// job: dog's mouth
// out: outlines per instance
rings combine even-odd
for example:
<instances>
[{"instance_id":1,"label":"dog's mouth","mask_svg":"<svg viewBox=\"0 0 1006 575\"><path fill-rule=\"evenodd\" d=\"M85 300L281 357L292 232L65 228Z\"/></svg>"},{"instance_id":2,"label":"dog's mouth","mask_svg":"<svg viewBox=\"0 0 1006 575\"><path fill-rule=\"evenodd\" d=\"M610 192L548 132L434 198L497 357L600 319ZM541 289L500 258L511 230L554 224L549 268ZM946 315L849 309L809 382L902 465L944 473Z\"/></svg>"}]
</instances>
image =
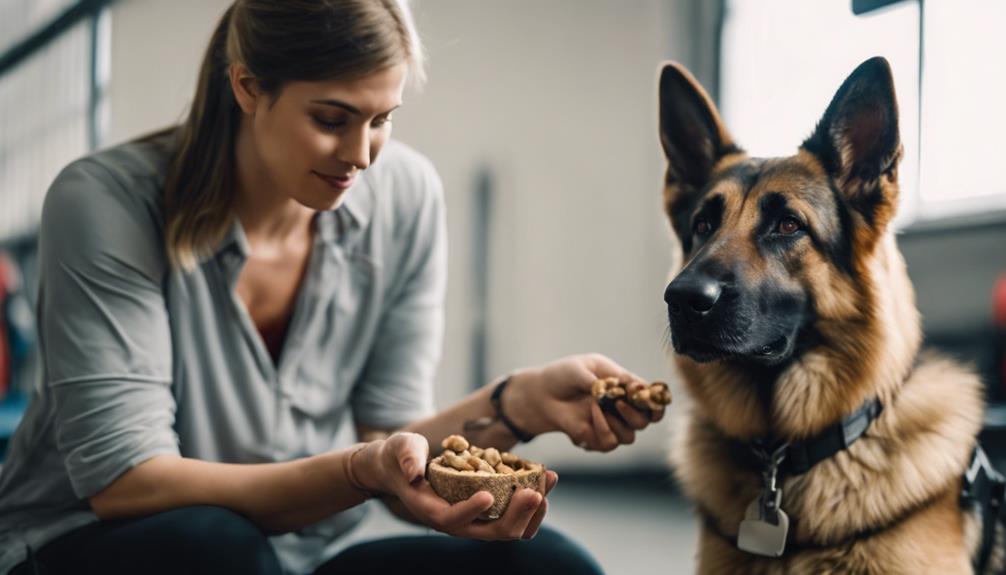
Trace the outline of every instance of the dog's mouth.
<instances>
[{"instance_id":1,"label":"dog's mouth","mask_svg":"<svg viewBox=\"0 0 1006 575\"><path fill-rule=\"evenodd\" d=\"M771 366L783 362L792 354L794 346L794 338L782 336L766 344L757 345L752 348L737 346L729 344L711 343L694 337L686 338L673 338L673 343L676 353L689 357L697 362L704 363L719 361L735 361L748 362Z\"/></svg>"}]
</instances>

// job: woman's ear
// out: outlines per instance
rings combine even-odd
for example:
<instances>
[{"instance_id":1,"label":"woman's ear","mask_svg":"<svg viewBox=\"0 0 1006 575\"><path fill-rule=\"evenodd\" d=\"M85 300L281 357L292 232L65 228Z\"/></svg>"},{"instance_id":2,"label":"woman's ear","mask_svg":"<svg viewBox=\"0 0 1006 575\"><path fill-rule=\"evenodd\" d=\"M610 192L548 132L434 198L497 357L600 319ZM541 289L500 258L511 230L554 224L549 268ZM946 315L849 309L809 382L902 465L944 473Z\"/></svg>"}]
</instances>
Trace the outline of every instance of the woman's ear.
<instances>
[{"instance_id":1,"label":"woman's ear","mask_svg":"<svg viewBox=\"0 0 1006 575\"><path fill-rule=\"evenodd\" d=\"M228 72L232 90L238 105L244 114L250 115L254 115L258 102L262 95L258 82L250 73L244 65L239 63L232 63L229 67Z\"/></svg>"}]
</instances>

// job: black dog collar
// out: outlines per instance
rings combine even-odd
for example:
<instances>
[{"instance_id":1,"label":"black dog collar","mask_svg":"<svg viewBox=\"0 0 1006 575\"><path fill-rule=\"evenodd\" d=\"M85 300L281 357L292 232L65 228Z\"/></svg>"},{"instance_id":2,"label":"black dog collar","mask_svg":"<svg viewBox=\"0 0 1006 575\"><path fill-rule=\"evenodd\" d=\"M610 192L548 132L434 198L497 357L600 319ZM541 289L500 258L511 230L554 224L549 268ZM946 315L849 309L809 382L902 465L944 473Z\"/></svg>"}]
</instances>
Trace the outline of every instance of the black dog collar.
<instances>
[{"instance_id":1,"label":"black dog collar","mask_svg":"<svg viewBox=\"0 0 1006 575\"><path fill-rule=\"evenodd\" d=\"M839 422L827 428L816 436L802 442L791 443L786 451L786 456L781 465L780 472L788 476L796 476L805 473L817 464L848 448L863 435L873 421L881 414L883 407L877 398L872 398L863 403L857 410Z\"/></svg>"},{"instance_id":2,"label":"black dog collar","mask_svg":"<svg viewBox=\"0 0 1006 575\"><path fill-rule=\"evenodd\" d=\"M786 443L768 438L758 439L749 443L732 440L736 454L740 460L748 463L751 468L763 470L769 462L773 453L781 455L777 456L779 477L788 477L802 475L819 463L848 448L863 435L873 421L881 414L883 407L877 398L871 398L866 401L854 412L839 422L828 427L815 436L803 441Z\"/></svg>"}]
</instances>

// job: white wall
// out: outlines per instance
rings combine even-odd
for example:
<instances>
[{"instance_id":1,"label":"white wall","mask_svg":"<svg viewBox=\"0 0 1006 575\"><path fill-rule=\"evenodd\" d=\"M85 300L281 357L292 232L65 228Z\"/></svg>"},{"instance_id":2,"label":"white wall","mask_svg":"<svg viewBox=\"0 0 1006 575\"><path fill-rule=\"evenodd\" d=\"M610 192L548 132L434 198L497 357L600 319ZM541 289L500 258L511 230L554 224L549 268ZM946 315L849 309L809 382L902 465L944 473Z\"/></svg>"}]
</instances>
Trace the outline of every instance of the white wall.
<instances>
[{"instance_id":1,"label":"white wall","mask_svg":"<svg viewBox=\"0 0 1006 575\"><path fill-rule=\"evenodd\" d=\"M439 398L442 403L461 394L470 383L468 294L472 280L470 271L474 182L479 165L489 167L496 183L492 219L488 367L492 374L578 352L600 351L647 378L668 378L662 347L666 322L661 297L669 259L667 230L659 211L663 163L656 134L656 82L658 63L669 55L674 25L672 7L660 0L617 2L599 0L419 1L415 13L429 53L429 85L396 116L396 135L427 153L439 169L447 188L452 243L447 345ZM603 456L583 456L563 437L537 439L525 453L555 465L606 465L663 457L666 431L651 430L641 435L638 445Z\"/></svg>"},{"instance_id":2,"label":"white wall","mask_svg":"<svg viewBox=\"0 0 1006 575\"><path fill-rule=\"evenodd\" d=\"M646 378L669 379L670 373L663 349L667 325L661 297L671 253L666 223L659 210L663 163L656 132L656 81L658 65L666 57L691 62L698 0L505 0L418 0L413 7L430 56L429 83L421 94L411 94L395 119L396 136L427 154L437 166L446 185L451 243L447 340L436 399L443 406L470 390L470 270L474 181L479 166L488 166L495 178L491 267L489 368L493 375L574 352L604 352ZM114 142L160 127L180 116L192 91L199 60L214 24L228 3L221 0L127 0L114 5L110 140ZM663 460L667 431L663 428L642 433L637 444L604 456L583 454L562 438L540 438L524 451L552 465L604 468Z\"/></svg>"},{"instance_id":3,"label":"white wall","mask_svg":"<svg viewBox=\"0 0 1006 575\"><path fill-rule=\"evenodd\" d=\"M226 0L122 0L112 5L112 36L111 81L108 89L109 105L109 124L107 128L107 144L114 144L177 122L182 118L194 91L199 65L213 29L230 2Z\"/></svg>"}]
</instances>

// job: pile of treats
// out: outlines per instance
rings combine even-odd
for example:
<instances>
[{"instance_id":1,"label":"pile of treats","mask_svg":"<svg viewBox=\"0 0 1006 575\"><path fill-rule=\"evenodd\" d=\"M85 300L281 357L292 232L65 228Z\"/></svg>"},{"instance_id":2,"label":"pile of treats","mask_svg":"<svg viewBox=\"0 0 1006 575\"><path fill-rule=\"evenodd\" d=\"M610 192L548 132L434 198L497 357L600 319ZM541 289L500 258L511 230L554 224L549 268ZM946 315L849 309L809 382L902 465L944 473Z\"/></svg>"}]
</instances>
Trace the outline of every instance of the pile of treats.
<instances>
[{"instance_id":1,"label":"pile of treats","mask_svg":"<svg viewBox=\"0 0 1006 575\"><path fill-rule=\"evenodd\" d=\"M495 448L489 448L483 449L470 444L465 438L459 435L451 435L442 442L444 451L438 459L441 465L463 472L483 472L493 474L515 474L521 470L539 471L543 468L540 464L527 462L508 452L501 452Z\"/></svg>"},{"instance_id":2,"label":"pile of treats","mask_svg":"<svg viewBox=\"0 0 1006 575\"><path fill-rule=\"evenodd\" d=\"M592 394L606 410L614 410L615 401L620 400L627 401L636 408L654 411L662 409L671 403L671 395L667 384L663 382L655 382L630 392L627 383L620 382L616 376L595 380L592 386Z\"/></svg>"}]
</instances>

